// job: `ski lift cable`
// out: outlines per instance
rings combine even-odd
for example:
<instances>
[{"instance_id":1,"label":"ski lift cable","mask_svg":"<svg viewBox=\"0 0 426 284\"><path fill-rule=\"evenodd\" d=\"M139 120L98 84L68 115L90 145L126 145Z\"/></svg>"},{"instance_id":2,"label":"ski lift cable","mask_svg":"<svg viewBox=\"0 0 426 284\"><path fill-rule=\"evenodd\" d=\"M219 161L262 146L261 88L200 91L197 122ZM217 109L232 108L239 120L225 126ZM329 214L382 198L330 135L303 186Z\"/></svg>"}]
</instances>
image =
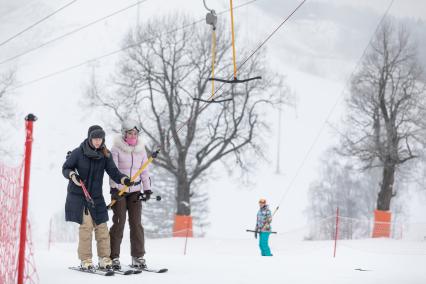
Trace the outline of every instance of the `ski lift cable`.
<instances>
[{"instance_id":1,"label":"ski lift cable","mask_svg":"<svg viewBox=\"0 0 426 284\"><path fill-rule=\"evenodd\" d=\"M303 0L283 21L261 42L250 54L249 56L244 59L237 69L239 70L257 53L272 37L294 14L298 9L302 7L302 5L308 0ZM222 88L226 85L222 84L215 92L215 94ZM217 98L223 96L223 90L220 95L216 96ZM232 78L232 75L228 77L228 80Z\"/></svg>"},{"instance_id":2,"label":"ski lift cable","mask_svg":"<svg viewBox=\"0 0 426 284\"><path fill-rule=\"evenodd\" d=\"M0 43L0 47L11 41L16 38L33 28L51 17L56 14L75 3L75 2L79 0L75 0L68 2L68 3L49 14L19 32L7 39Z\"/></svg>"},{"instance_id":3,"label":"ski lift cable","mask_svg":"<svg viewBox=\"0 0 426 284\"><path fill-rule=\"evenodd\" d=\"M57 37L47 41L33 48L32 48L10 57L4 60L0 61L0 65L2 65L8 62L12 61L25 55L29 53L33 52L46 46L52 43L67 37L71 35L81 31L91 26L117 15L130 9L144 2L149 1L147 0L141 0L129 6L127 6L112 13L97 19L84 25L80 27L70 31Z\"/></svg>"},{"instance_id":4,"label":"ski lift cable","mask_svg":"<svg viewBox=\"0 0 426 284\"><path fill-rule=\"evenodd\" d=\"M233 76L232 80L226 79L222 79L211 77L213 78L209 78L209 80L214 81L218 81L224 83L228 83L232 84L249 82L250 81L254 80L261 79L261 76L251 77L253 78L242 79L238 79L237 76L237 69L238 71L236 60L235 36L234 25L234 17L233 0L230 0L230 8L231 28L232 52L233 70Z\"/></svg>"},{"instance_id":5,"label":"ski lift cable","mask_svg":"<svg viewBox=\"0 0 426 284\"><path fill-rule=\"evenodd\" d=\"M387 16L392 6L393 6L394 0L391 0L379 21L374 31L371 35L369 40L362 53L345 83L343 88L340 93L327 115L325 120L322 124L317 133L313 141L308 150L304 156L301 162L289 184L285 190L279 202L272 215L273 217L279 209L279 207L282 203L287 195L293 187L294 184L306 162L324 130L326 125L334 112L341 99L343 98L344 92L349 81L361 64L364 57L373 40L374 36L378 31L383 22Z\"/></svg>"},{"instance_id":6,"label":"ski lift cable","mask_svg":"<svg viewBox=\"0 0 426 284\"><path fill-rule=\"evenodd\" d=\"M205 6L206 10L210 11L211 12L215 10L209 8L207 5L205 0L203 0L204 8Z\"/></svg>"},{"instance_id":7,"label":"ski lift cable","mask_svg":"<svg viewBox=\"0 0 426 284\"><path fill-rule=\"evenodd\" d=\"M284 25L307 0L303 0L277 27L252 51L248 57L246 57L238 67L237 70L241 70L248 61L265 45L280 28ZM200 113L206 109L210 104L212 101L215 102L220 102L232 100L233 99L226 99L219 101L215 101L213 100L213 96L223 88L226 84L227 83L223 83L219 88L215 90L215 91L207 101L198 99L200 101L204 102L204 104L197 113ZM189 119L185 122L178 128L176 132L179 133L189 122L191 118L187 118ZM224 95L224 91L222 91L221 94L217 95L216 98L220 98ZM173 138L174 137L170 137L168 141L170 144L170 142ZM232 78L233 74L228 77L230 79Z\"/></svg>"},{"instance_id":8,"label":"ski lift cable","mask_svg":"<svg viewBox=\"0 0 426 284\"><path fill-rule=\"evenodd\" d=\"M212 44L211 53L212 53L211 74L211 78L215 78L215 72L216 50L216 40L217 42L216 32L217 16L215 12L215 10L211 9L206 5L206 1L204 0L203 1L204 5L207 10L210 12L206 14L206 22L207 24L212 26L212 40L211 38ZM212 80L211 83L212 90L211 93L211 97L207 100L203 100L194 98L194 100L199 100L203 102L214 102L214 98L215 88L214 80Z\"/></svg>"},{"instance_id":9,"label":"ski lift cable","mask_svg":"<svg viewBox=\"0 0 426 284\"><path fill-rule=\"evenodd\" d=\"M86 65L93 62L96 62L103 59L124 51L128 49L139 45L152 39L153 38L148 38L150 39L145 39L138 42L134 44L128 45L124 47L87 60L71 66L69 66L51 73L44 75L29 81L25 82L14 87L8 90L15 90L35 83L55 76L72 70ZM198 20L175 29L165 32L165 34L171 34L187 28L194 25L204 21L204 17L203 19ZM233 9L237 9L251 4L259 0L252 0L239 5ZM223 10L217 14L222 14L228 12L228 10Z\"/></svg>"}]
</instances>

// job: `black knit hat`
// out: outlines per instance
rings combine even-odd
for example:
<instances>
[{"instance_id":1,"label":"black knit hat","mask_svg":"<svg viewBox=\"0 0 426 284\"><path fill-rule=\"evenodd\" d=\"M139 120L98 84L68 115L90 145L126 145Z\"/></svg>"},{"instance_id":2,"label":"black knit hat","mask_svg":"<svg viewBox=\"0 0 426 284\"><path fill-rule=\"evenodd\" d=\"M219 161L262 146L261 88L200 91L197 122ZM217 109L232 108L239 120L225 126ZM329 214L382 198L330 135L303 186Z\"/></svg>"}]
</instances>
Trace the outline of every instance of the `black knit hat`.
<instances>
[{"instance_id":1,"label":"black knit hat","mask_svg":"<svg viewBox=\"0 0 426 284\"><path fill-rule=\"evenodd\" d=\"M88 133L88 137L89 139L100 138L105 139L105 133L102 128L98 125L94 125L90 127L89 126Z\"/></svg>"}]
</instances>

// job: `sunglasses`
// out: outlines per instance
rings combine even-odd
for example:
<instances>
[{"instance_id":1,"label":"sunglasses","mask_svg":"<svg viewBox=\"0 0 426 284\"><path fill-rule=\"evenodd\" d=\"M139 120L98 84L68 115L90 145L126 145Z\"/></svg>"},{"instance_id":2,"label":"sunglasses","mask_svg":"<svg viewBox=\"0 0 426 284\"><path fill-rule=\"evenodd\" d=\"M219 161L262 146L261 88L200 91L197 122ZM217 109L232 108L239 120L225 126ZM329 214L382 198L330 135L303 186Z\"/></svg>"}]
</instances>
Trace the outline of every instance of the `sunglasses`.
<instances>
[{"instance_id":1,"label":"sunglasses","mask_svg":"<svg viewBox=\"0 0 426 284\"><path fill-rule=\"evenodd\" d=\"M135 130L136 130L139 134L140 130L139 128L135 126L134 128L133 126L133 128L126 131L127 133L132 131Z\"/></svg>"}]
</instances>

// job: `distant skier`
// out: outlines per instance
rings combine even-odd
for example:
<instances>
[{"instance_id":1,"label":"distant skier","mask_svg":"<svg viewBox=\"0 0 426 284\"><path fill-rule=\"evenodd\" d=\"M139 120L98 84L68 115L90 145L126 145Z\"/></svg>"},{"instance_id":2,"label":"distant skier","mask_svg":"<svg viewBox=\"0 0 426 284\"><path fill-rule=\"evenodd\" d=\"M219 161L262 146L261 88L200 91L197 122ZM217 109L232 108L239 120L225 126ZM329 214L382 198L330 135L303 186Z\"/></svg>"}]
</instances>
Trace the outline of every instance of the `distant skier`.
<instances>
[{"instance_id":1,"label":"distant skier","mask_svg":"<svg viewBox=\"0 0 426 284\"><path fill-rule=\"evenodd\" d=\"M128 213L130 232L130 243L132 262L132 266L143 269L147 266L144 258L145 252L145 248L144 229L141 222L142 204L139 200L142 190L147 201L152 193L148 169L146 167L142 172L135 180L134 186L130 187L128 193L117 201L112 208L114 214L112 218L113 224L110 229L111 247L111 256L114 269L121 269L120 258L120 246L122 241L126 218L126 213ZM130 176L134 175L148 159L144 144L139 136L140 132L137 122L130 120L124 122L121 127L121 134L115 138L111 150L113 159L120 171ZM112 196L117 195L122 186L111 180L110 183Z\"/></svg>"},{"instance_id":2,"label":"distant skier","mask_svg":"<svg viewBox=\"0 0 426 284\"><path fill-rule=\"evenodd\" d=\"M78 257L81 261L81 268L86 269L93 269L92 256L92 232L95 231L95 238L97 242L97 252L99 260L98 264L100 268L107 269L111 268L112 262L110 258L110 239L107 225L108 217L107 207L102 192L102 187L104 171L116 182L130 186L133 185L129 177L121 173L117 168L113 160L109 151L105 145L105 133L100 126L94 125L89 128L87 137L78 148L74 149L68 156L62 168L63 175L70 180L68 185L65 209L66 221L80 223L79 232ZM87 189L88 196L83 190ZM81 181L86 186L82 187Z\"/></svg>"},{"instance_id":3,"label":"distant skier","mask_svg":"<svg viewBox=\"0 0 426 284\"><path fill-rule=\"evenodd\" d=\"M272 256L268 242L269 241L269 237L271 233L271 229L272 215L268 205L266 203L266 199L262 198L259 201L259 206L260 208L257 214L257 220L255 230L255 239L259 233L259 245L261 252L261 256Z\"/></svg>"}]
</instances>

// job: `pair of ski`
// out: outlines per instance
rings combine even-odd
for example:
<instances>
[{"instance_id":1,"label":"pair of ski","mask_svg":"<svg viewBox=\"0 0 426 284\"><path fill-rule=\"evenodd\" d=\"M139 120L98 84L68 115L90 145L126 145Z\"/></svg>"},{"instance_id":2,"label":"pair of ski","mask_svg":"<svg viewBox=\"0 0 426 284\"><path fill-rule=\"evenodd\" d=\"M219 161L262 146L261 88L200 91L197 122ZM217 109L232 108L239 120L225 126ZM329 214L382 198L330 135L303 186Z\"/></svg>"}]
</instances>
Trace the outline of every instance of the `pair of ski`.
<instances>
[{"instance_id":1,"label":"pair of ski","mask_svg":"<svg viewBox=\"0 0 426 284\"><path fill-rule=\"evenodd\" d=\"M158 269L142 268L138 268L130 266L129 267L131 268L127 269L116 270L108 269L101 269L97 268L91 269L82 269L82 268L78 266L76 267L69 267L69 269L82 272L96 274L104 276L112 276L116 274L125 275L139 274L143 272L143 271L147 272L158 273L164 273L168 271L168 269L166 268Z\"/></svg>"}]
</instances>

